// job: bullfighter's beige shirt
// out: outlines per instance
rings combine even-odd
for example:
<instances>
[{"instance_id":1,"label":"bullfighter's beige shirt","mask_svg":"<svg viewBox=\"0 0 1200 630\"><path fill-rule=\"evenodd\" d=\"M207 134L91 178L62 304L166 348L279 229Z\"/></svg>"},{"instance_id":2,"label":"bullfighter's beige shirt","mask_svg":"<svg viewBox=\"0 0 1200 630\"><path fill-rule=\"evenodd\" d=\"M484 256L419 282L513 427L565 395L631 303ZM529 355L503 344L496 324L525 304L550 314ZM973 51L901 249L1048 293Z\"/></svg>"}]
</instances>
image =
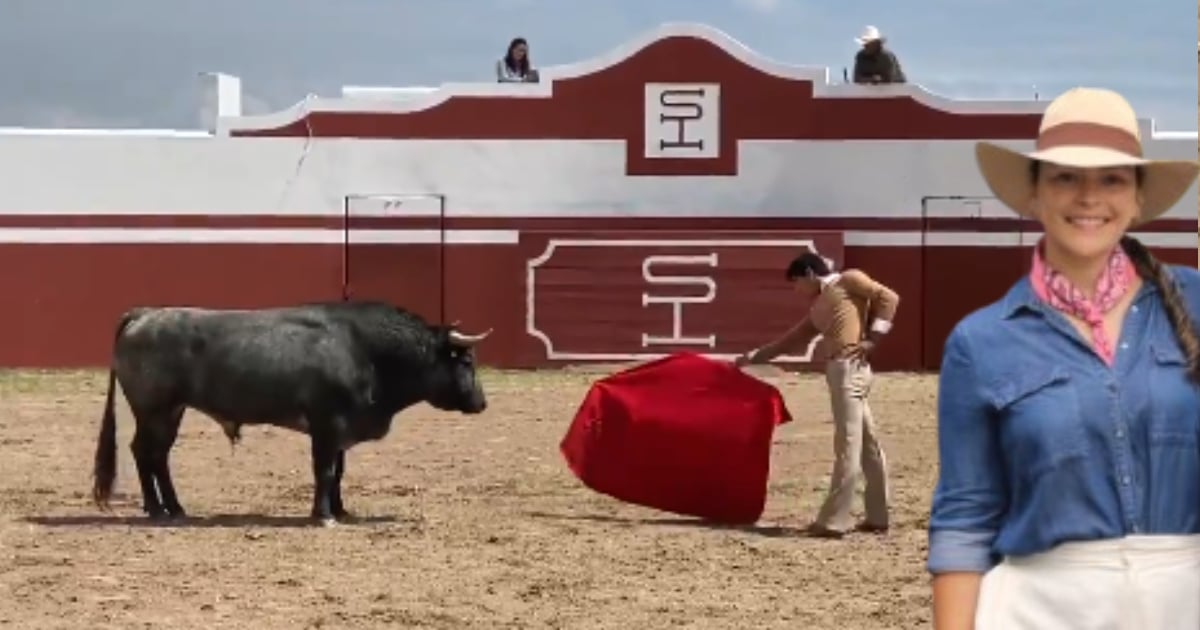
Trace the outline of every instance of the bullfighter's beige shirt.
<instances>
[{"instance_id":1,"label":"bullfighter's beige shirt","mask_svg":"<svg viewBox=\"0 0 1200 630\"><path fill-rule=\"evenodd\" d=\"M898 307L899 297L896 292L857 269L847 269L839 274L835 274L823 282L821 292L811 306L807 317L778 339L760 348L754 355L755 362L766 362L779 355L805 348L818 334L824 337L826 359L843 358L854 354L866 336L869 327L884 333L888 332Z\"/></svg>"}]
</instances>

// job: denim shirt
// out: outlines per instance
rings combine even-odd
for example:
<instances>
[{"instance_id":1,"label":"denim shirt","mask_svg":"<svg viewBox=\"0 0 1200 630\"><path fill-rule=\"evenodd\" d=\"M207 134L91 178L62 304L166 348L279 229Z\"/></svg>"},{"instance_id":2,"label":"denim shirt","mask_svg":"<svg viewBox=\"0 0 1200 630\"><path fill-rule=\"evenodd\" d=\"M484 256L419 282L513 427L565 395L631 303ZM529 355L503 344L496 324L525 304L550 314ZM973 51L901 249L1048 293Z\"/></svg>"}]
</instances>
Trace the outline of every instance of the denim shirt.
<instances>
[{"instance_id":1,"label":"denim shirt","mask_svg":"<svg viewBox=\"0 0 1200 630\"><path fill-rule=\"evenodd\" d=\"M955 571L985 572L1004 556L1018 556L1045 551L1064 541L1119 537L1129 534L1200 534L1200 388L1187 378L1185 358L1170 325L1159 291L1145 280L1126 315L1111 368L1100 359L1064 316L1038 299L1027 276L1018 281L1002 299L971 314L958 323L947 339L939 378L938 419L940 471L931 506L927 570L933 574ZM1200 326L1200 271L1168 264L1196 326Z\"/></svg>"}]
</instances>

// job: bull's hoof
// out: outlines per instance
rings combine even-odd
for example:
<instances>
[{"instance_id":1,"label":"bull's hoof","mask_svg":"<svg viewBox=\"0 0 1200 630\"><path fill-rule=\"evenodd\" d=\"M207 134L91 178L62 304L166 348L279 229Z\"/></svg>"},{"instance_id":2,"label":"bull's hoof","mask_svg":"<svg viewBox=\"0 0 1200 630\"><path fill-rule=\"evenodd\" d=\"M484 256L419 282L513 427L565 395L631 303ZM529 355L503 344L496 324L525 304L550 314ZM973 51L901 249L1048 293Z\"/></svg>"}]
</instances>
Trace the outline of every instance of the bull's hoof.
<instances>
[{"instance_id":1,"label":"bull's hoof","mask_svg":"<svg viewBox=\"0 0 1200 630\"><path fill-rule=\"evenodd\" d=\"M338 523L332 513L323 513L320 511L315 509L310 513L310 517L317 526L326 528L335 526Z\"/></svg>"},{"instance_id":2,"label":"bull's hoof","mask_svg":"<svg viewBox=\"0 0 1200 630\"><path fill-rule=\"evenodd\" d=\"M168 524L181 522L187 520L187 515L182 510L176 511L169 511L165 509L153 512L147 512L148 519L153 523L158 524Z\"/></svg>"}]
</instances>

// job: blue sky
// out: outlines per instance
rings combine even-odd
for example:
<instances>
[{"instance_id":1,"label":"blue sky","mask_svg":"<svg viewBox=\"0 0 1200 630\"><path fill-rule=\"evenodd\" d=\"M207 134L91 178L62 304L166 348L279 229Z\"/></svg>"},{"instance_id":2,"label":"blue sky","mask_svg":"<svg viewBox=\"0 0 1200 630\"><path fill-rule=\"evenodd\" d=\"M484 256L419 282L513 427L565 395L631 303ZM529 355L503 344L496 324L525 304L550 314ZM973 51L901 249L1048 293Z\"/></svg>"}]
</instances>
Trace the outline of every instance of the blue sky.
<instances>
[{"instance_id":1,"label":"blue sky","mask_svg":"<svg viewBox=\"0 0 1200 630\"><path fill-rule=\"evenodd\" d=\"M905 2L847 0L0 0L0 125L197 127L200 123L197 72L219 70L242 76L249 111L283 108L309 93L336 94L342 85L435 85L443 81L491 80L492 66L514 34L529 38L535 64L546 66L593 57L664 21L697 21L718 27L762 54L785 62L831 66L835 78L851 63L855 48L852 39L866 23L881 27L912 80L949 96L1008 97L1030 96L1036 88L1045 99L1074 84L1102 85L1122 91L1142 113L1155 116L1160 128L1194 130L1197 125L1195 52L1197 9L1193 0L1022 0L912 0Z\"/></svg>"}]
</instances>

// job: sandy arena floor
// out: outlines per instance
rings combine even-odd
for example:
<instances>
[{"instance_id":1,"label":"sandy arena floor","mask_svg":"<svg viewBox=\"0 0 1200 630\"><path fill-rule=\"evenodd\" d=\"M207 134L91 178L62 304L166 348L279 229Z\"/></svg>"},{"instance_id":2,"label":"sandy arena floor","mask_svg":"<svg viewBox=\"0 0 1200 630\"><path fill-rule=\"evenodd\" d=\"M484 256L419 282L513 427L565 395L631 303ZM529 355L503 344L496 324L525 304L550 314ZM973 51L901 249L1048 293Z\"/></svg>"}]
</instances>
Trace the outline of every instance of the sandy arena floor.
<instances>
[{"instance_id":1,"label":"sandy arena floor","mask_svg":"<svg viewBox=\"0 0 1200 630\"><path fill-rule=\"evenodd\" d=\"M794 532L812 516L828 478L832 425L825 391L818 377L782 376L771 370L763 377L781 387L797 420L777 431L769 499L762 526L752 531L714 528L668 514L619 503L582 487L565 466L556 448L595 373L484 374L491 406L483 417L467 418L418 407L401 414L385 441L356 447L347 457L346 506L363 521L326 530L307 525L311 481L306 438L280 430L250 428L235 452L212 421L192 411L187 415L172 461L177 488L194 521L176 526L149 526L139 517L136 478L128 446L133 422L122 402L118 417L119 466L117 516L103 515L90 504L90 469L103 399L103 374L1 375L0 384L0 628L248 628L253 630L320 628L558 628L903 629L929 626L929 588L923 565L928 494L936 469L933 376L880 375L873 398L894 478L894 531L885 537L858 534L839 541L809 539Z\"/></svg>"}]
</instances>

